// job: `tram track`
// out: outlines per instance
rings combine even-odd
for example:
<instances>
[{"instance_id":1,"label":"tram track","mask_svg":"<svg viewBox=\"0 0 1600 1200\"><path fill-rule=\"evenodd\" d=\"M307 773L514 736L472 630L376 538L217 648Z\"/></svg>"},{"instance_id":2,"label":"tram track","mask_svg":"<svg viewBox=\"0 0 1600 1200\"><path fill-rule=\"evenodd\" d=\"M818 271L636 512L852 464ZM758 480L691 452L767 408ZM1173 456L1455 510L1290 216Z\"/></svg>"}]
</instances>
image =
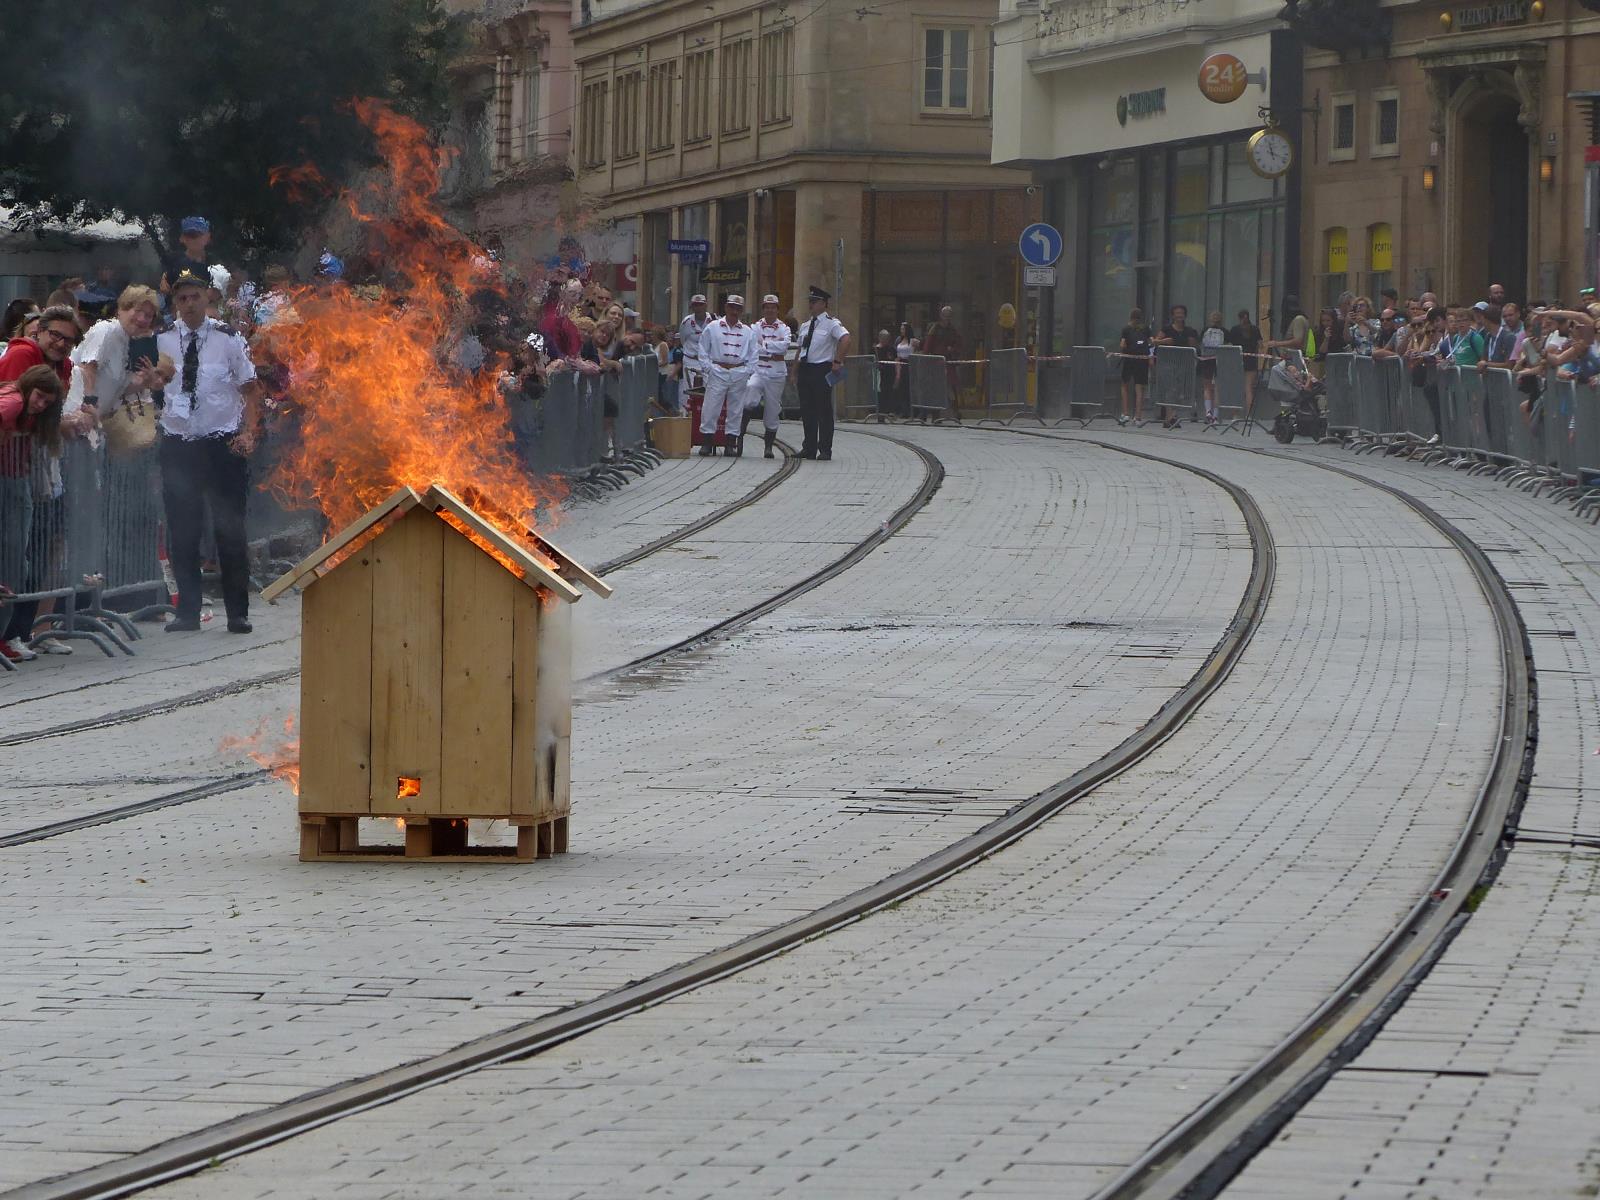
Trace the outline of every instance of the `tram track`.
<instances>
[{"instance_id":1,"label":"tram track","mask_svg":"<svg viewBox=\"0 0 1600 1200\"><path fill-rule=\"evenodd\" d=\"M785 588L696 633L616 667L575 680L575 687L621 677L723 638L787 604L851 568L905 526L930 501L944 479L944 465L929 451L889 435L860 431L912 450L921 461L924 476L918 489L888 520L837 558ZM271 769L265 767L234 773L212 781L125 805L105 809L0 836L0 849L30 844L243 789L271 778ZM784 465L744 497L684 527L599 566L597 573L603 574L637 562L707 528L756 502L797 470L800 459L786 443ZM140 709L126 720L141 719L188 706L169 702ZM206 690L205 700L246 690L243 684L262 686L260 680ZM299 676L299 668L273 673L270 678L279 682ZM87 723L78 728L101 729L105 723Z\"/></svg>"},{"instance_id":2,"label":"tram track","mask_svg":"<svg viewBox=\"0 0 1600 1200\"><path fill-rule=\"evenodd\" d=\"M0 749L71 735L112 728L281 683L298 677L301 669L294 667L261 674L153 702L35 730L0 735ZM652 541L595 566L595 572L603 576L632 565L712 527L763 499L797 472L800 460L793 447L779 440L784 456L780 466L744 495ZM283 639L262 646L282 644Z\"/></svg>"},{"instance_id":3,"label":"tram track","mask_svg":"<svg viewBox=\"0 0 1600 1200\"><path fill-rule=\"evenodd\" d=\"M1500 729L1490 766L1462 831L1444 864L1395 928L1313 1012L1262 1058L1157 1140L1135 1161L1093 1195L1092 1200L1208 1200L1221 1194L1233 1179L1338 1070L1356 1058L1424 978L1468 920L1484 890L1492 885L1503 863L1531 780L1538 737L1537 684L1530 639L1510 589L1478 544L1429 505L1399 488L1338 465L1272 451L1218 442L1204 444L1316 467L1388 494L1416 513L1457 549L1476 580L1494 619L1502 674ZM1008 428L998 432L1094 445L1178 465L1189 465L1087 436Z\"/></svg>"},{"instance_id":4,"label":"tram track","mask_svg":"<svg viewBox=\"0 0 1600 1200\"><path fill-rule=\"evenodd\" d=\"M1132 768L1181 729L1231 673L1265 616L1276 570L1276 551L1264 517L1248 491L1208 471L1128 449L1121 452L1193 473L1225 491L1242 512L1253 550L1249 580L1232 619L1197 671L1145 723L1103 755L979 829L907 867L816 910L603 995L416 1062L354 1080L188 1134L119 1160L5 1193L7 1200L84 1200L128 1195L500 1063L528 1058L615 1021L717 981L918 894L1005 848L1106 782ZM880 530L821 571L813 582L803 581L706 631L604 675L631 671L737 629L848 569L899 529L932 497L944 469L930 465L925 487ZM931 465L939 461L922 447L912 446ZM865 434L912 445L888 434L859 430Z\"/></svg>"}]
</instances>

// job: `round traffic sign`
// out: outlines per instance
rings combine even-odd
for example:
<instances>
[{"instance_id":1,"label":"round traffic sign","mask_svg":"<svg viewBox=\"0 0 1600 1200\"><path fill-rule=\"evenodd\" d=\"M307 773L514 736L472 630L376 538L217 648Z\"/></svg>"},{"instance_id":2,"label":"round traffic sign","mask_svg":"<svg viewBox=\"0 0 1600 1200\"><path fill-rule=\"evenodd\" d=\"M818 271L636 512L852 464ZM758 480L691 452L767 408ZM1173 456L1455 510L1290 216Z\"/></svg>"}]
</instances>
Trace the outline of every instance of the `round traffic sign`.
<instances>
[{"instance_id":1,"label":"round traffic sign","mask_svg":"<svg viewBox=\"0 0 1600 1200\"><path fill-rule=\"evenodd\" d=\"M1199 87L1202 94L1210 101L1221 104L1232 103L1244 94L1248 80L1248 73L1240 58L1228 53L1218 53L1207 57L1201 65L1199 75Z\"/></svg>"},{"instance_id":2,"label":"round traffic sign","mask_svg":"<svg viewBox=\"0 0 1600 1200\"><path fill-rule=\"evenodd\" d=\"M1026 265L1038 267L1049 267L1059 259L1064 245L1061 233L1050 224L1039 222L1030 225L1023 230L1019 238L1019 252Z\"/></svg>"}]
</instances>

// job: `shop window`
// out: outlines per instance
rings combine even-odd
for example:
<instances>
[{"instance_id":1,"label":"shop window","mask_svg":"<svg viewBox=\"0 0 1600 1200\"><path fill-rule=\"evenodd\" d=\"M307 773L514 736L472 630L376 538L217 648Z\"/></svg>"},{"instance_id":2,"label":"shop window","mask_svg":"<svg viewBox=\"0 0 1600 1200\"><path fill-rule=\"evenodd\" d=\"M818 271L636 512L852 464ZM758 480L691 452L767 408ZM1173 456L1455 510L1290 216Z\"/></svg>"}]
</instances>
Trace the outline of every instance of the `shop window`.
<instances>
[{"instance_id":1,"label":"shop window","mask_svg":"<svg viewBox=\"0 0 1600 1200\"><path fill-rule=\"evenodd\" d=\"M708 140L711 136L711 108L710 104L714 51L708 49L689 53L685 58L683 98L684 117L683 138L687 144Z\"/></svg>"},{"instance_id":2,"label":"shop window","mask_svg":"<svg viewBox=\"0 0 1600 1200\"><path fill-rule=\"evenodd\" d=\"M1393 238L1391 225L1387 223L1376 223L1368 228L1368 261L1369 271L1367 295L1378 305L1381 291L1393 284Z\"/></svg>"},{"instance_id":3,"label":"shop window","mask_svg":"<svg viewBox=\"0 0 1600 1200\"><path fill-rule=\"evenodd\" d=\"M1370 150L1370 157L1387 157L1399 155L1399 132L1398 93L1395 88L1373 91L1373 125Z\"/></svg>"},{"instance_id":4,"label":"shop window","mask_svg":"<svg viewBox=\"0 0 1600 1200\"><path fill-rule=\"evenodd\" d=\"M591 168L604 165L606 161L606 115L608 91L607 81L601 80L584 84L581 101L581 165Z\"/></svg>"},{"instance_id":5,"label":"shop window","mask_svg":"<svg viewBox=\"0 0 1600 1200\"><path fill-rule=\"evenodd\" d=\"M734 134L748 131L750 124L750 85L751 43L748 38L724 44L722 51L721 127L724 134Z\"/></svg>"},{"instance_id":6,"label":"shop window","mask_svg":"<svg viewBox=\"0 0 1600 1200\"><path fill-rule=\"evenodd\" d=\"M674 143L674 96L678 63L673 60L654 64L650 68L647 98L647 148L653 152L671 149Z\"/></svg>"},{"instance_id":7,"label":"shop window","mask_svg":"<svg viewBox=\"0 0 1600 1200\"><path fill-rule=\"evenodd\" d=\"M1330 124L1331 138L1329 161L1346 161L1355 159L1355 114L1356 102L1353 94L1335 94L1331 100L1332 111Z\"/></svg>"},{"instance_id":8,"label":"shop window","mask_svg":"<svg viewBox=\"0 0 1600 1200\"><path fill-rule=\"evenodd\" d=\"M1204 213L1209 206L1211 182L1210 146L1192 146L1177 151L1174 157L1173 198L1173 211L1177 214Z\"/></svg>"},{"instance_id":9,"label":"shop window","mask_svg":"<svg viewBox=\"0 0 1600 1200\"><path fill-rule=\"evenodd\" d=\"M924 28L923 33L923 63L922 110L930 112L966 113L971 110L970 89L972 33L971 28Z\"/></svg>"},{"instance_id":10,"label":"shop window","mask_svg":"<svg viewBox=\"0 0 1600 1200\"><path fill-rule=\"evenodd\" d=\"M793 32L789 26L764 32L761 39L760 85L760 119L763 125L777 124L789 120L792 114L791 79L793 72Z\"/></svg>"},{"instance_id":11,"label":"shop window","mask_svg":"<svg viewBox=\"0 0 1600 1200\"><path fill-rule=\"evenodd\" d=\"M1338 296L1349 289L1349 230L1345 227L1332 227L1325 231L1324 239L1325 249L1324 271L1320 278L1319 307L1337 307Z\"/></svg>"},{"instance_id":12,"label":"shop window","mask_svg":"<svg viewBox=\"0 0 1600 1200\"><path fill-rule=\"evenodd\" d=\"M613 122L613 152L617 161L635 158L639 150L639 111L642 86L642 76L640 71L633 71L616 77Z\"/></svg>"}]
</instances>

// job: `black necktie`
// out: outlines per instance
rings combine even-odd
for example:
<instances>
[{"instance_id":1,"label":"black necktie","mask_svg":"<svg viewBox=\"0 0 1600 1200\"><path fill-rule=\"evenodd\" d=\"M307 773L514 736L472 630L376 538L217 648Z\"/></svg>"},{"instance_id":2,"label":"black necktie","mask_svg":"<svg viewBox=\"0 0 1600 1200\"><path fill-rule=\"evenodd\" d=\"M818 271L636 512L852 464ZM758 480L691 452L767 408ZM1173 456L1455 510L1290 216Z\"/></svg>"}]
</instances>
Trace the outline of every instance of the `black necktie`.
<instances>
[{"instance_id":1,"label":"black necktie","mask_svg":"<svg viewBox=\"0 0 1600 1200\"><path fill-rule=\"evenodd\" d=\"M191 396L196 392L198 371L198 331L190 329L187 333L188 340L183 355L181 390Z\"/></svg>"},{"instance_id":2,"label":"black necktie","mask_svg":"<svg viewBox=\"0 0 1600 1200\"><path fill-rule=\"evenodd\" d=\"M800 348L801 362L809 362L808 354L810 345L816 329L818 318L814 317L808 325L805 337Z\"/></svg>"}]
</instances>

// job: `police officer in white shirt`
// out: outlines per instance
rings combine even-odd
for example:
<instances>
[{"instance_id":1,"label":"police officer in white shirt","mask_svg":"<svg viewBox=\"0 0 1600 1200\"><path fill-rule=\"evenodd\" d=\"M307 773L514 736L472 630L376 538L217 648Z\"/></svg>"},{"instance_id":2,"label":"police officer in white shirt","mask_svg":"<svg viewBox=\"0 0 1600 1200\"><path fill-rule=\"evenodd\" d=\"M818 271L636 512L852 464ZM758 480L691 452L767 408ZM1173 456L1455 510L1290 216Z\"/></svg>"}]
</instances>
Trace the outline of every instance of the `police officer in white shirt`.
<instances>
[{"instance_id":1,"label":"police officer in white shirt","mask_svg":"<svg viewBox=\"0 0 1600 1200\"><path fill-rule=\"evenodd\" d=\"M179 592L177 617L166 625L166 632L191 632L200 629L201 588L200 545L205 502L210 503L229 633L251 633L248 617L249 581L245 513L249 484L248 454L253 450L260 390L244 339L224 324L205 316L209 282L186 270L172 282L171 297L178 320L157 338L158 349L176 364L177 376L165 387L160 422L160 459L169 553Z\"/></svg>"},{"instance_id":2,"label":"police officer in white shirt","mask_svg":"<svg viewBox=\"0 0 1600 1200\"><path fill-rule=\"evenodd\" d=\"M850 342L850 335L844 325L826 311L830 293L814 285L809 290L810 319L800 327L797 384L804 434L800 458L830 460L834 428L832 389L828 381L829 372L842 370Z\"/></svg>"},{"instance_id":3,"label":"police officer in white shirt","mask_svg":"<svg viewBox=\"0 0 1600 1200\"><path fill-rule=\"evenodd\" d=\"M777 435L782 398L789 372L787 356L792 347L790 327L778 316L780 301L775 294L763 296L761 320L754 325L758 344L758 360L750 379L740 439L759 406L762 414L765 446L764 457L770 459L775 457L774 447Z\"/></svg>"},{"instance_id":4,"label":"police officer in white shirt","mask_svg":"<svg viewBox=\"0 0 1600 1200\"><path fill-rule=\"evenodd\" d=\"M724 316L706 325L700 340L701 360L705 381L705 392L701 416L702 456L714 456L717 424L727 406L726 432L729 442L726 452L727 456L740 456L742 452L742 419L746 388L759 354L759 342L754 328L739 320L744 307L743 297L736 294L727 297Z\"/></svg>"},{"instance_id":5,"label":"police officer in white shirt","mask_svg":"<svg viewBox=\"0 0 1600 1200\"><path fill-rule=\"evenodd\" d=\"M678 330L683 354L682 365L685 391L702 386L703 365L701 361L700 344L703 333L710 321L707 310L707 300L705 294L696 294L691 297L691 312L681 322Z\"/></svg>"}]
</instances>

